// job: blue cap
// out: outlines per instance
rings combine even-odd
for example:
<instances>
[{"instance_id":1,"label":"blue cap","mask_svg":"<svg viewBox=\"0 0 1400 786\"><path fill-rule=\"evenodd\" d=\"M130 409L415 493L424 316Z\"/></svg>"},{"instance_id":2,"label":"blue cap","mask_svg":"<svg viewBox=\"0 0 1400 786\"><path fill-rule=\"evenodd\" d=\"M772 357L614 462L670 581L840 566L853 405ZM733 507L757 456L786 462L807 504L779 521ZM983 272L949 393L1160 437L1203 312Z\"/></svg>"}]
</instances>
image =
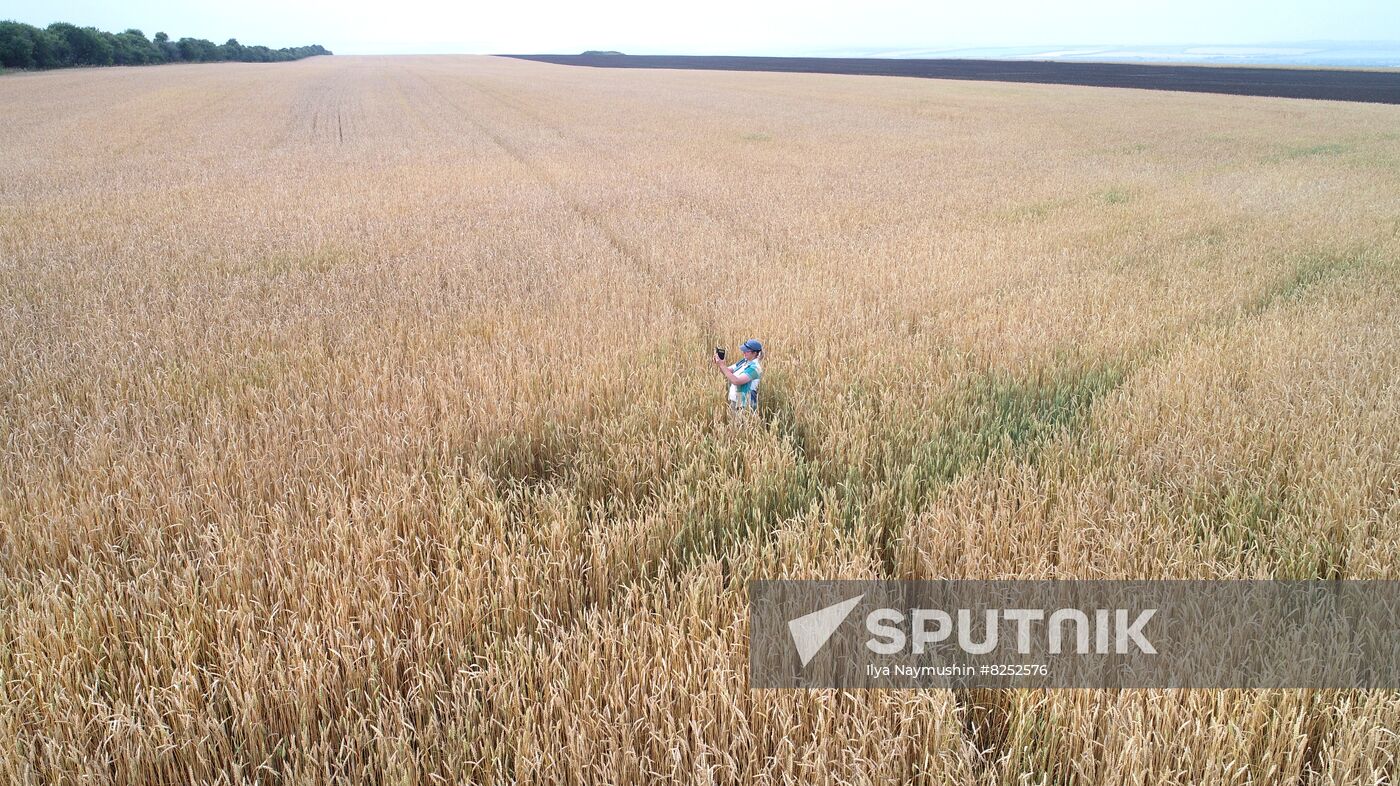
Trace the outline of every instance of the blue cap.
<instances>
[{"instance_id":1,"label":"blue cap","mask_svg":"<svg viewBox=\"0 0 1400 786\"><path fill-rule=\"evenodd\" d=\"M755 339L750 339L741 344L741 350L746 351L761 352L763 348L761 343Z\"/></svg>"}]
</instances>

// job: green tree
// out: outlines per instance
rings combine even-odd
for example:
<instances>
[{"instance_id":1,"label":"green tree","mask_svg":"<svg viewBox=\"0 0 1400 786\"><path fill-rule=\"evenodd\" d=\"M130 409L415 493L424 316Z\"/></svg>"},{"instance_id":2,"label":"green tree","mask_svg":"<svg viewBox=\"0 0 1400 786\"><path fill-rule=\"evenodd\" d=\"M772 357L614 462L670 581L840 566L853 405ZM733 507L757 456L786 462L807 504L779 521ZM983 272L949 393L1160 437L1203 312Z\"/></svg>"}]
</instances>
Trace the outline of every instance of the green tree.
<instances>
[{"instance_id":1,"label":"green tree","mask_svg":"<svg viewBox=\"0 0 1400 786\"><path fill-rule=\"evenodd\" d=\"M72 63L76 65L109 65L113 63L114 45L101 32L91 27L81 28L68 23L56 22L48 26L48 31L65 40L69 49Z\"/></svg>"},{"instance_id":2,"label":"green tree","mask_svg":"<svg viewBox=\"0 0 1400 786\"><path fill-rule=\"evenodd\" d=\"M219 61L266 62L289 60L332 53L320 45L275 49L264 46L245 46L232 37L220 46L206 39L186 38L173 42L165 32L158 32L149 40L141 29L130 28L116 34L57 21L43 29L13 21L0 21L0 68L58 68L79 65L136 65L167 62L215 62Z\"/></svg>"},{"instance_id":3,"label":"green tree","mask_svg":"<svg viewBox=\"0 0 1400 786\"><path fill-rule=\"evenodd\" d=\"M2 21L0 25L0 66L7 68L17 68L26 69L35 67L34 50L34 42L32 33L35 29L28 25L11 21Z\"/></svg>"},{"instance_id":4,"label":"green tree","mask_svg":"<svg viewBox=\"0 0 1400 786\"><path fill-rule=\"evenodd\" d=\"M74 64L72 53L66 38L45 29L35 29L32 35L34 46L34 56L36 67L45 69L68 67Z\"/></svg>"},{"instance_id":5,"label":"green tree","mask_svg":"<svg viewBox=\"0 0 1400 786\"><path fill-rule=\"evenodd\" d=\"M119 64L145 64L163 61L162 53L158 50L153 42L146 38L144 32L138 29L127 29L116 36L117 50L114 60Z\"/></svg>"},{"instance_id":6,"label":"green tree","mask_svg":"<svg viewBox=\"0 0 1400 786\"><path fill-rule=\"evenodd\" d=\"M194 62L212 62L218 60L218 49L211 41L204 39L197 39L185 37L180 39L178 43L180 53L183 60Z\"/></svg>"},{"instance_id":7,"label":"green tree","mask_svg":"<svg viewBox=\"0 0 1400 786\"><path fill-rule=\"evenodd\" d=\"M226 43L219 47L220 53L220 59L231 61L239 61L244 59L245 48L234 38L229 38Z\"/></svg>"},{"instance_id":8,"label":"green tree","mask_svg":"<svg viewBox=\"0 0 1400 786\"><path fill-rule=\"evenodd\" d=\"M161 56L161 61L166 62L179 62L182 58L178 45L174 42L170 41L169 36L164 32L156 32L153 42L155 47L159 52Z\"/></svg>"}]
</instances>

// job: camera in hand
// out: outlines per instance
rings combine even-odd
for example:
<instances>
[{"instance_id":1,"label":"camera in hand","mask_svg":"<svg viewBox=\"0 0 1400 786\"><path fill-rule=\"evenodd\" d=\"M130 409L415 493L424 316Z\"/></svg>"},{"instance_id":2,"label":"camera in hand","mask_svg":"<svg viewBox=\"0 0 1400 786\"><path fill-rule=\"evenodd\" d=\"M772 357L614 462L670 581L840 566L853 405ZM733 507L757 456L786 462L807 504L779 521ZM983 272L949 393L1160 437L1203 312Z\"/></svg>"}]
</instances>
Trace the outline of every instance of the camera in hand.
<instances>
[{"instance_id":1,"label":"camera in hand","mask_svg":"<svg viewBox=\"0 0 1400 786\"><path fill-rule=\"evenodd\" d=\"M715 349L716 357L721 360L724 360L726 356L726 352L724 348L717 346Z\"/></svg>"}]
</instances>

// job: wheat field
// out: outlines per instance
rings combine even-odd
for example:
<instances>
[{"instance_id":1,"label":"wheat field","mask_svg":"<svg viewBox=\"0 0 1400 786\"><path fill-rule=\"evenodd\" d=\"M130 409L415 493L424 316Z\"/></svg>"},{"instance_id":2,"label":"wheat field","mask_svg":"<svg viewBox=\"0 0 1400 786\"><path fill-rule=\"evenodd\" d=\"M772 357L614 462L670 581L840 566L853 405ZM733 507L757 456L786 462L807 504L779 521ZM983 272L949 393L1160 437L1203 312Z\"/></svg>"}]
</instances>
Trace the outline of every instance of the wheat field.
<instances>
[{"instance_id":1,"label":"wheat field","mask_svg":"<svg viewBox=\"0 0 1400 786\"><path fill-rule=\"evenodd\" d=\"M0 782L19 784L786 784L1394 784L1400 765L1400 694L1377 691L749 691L746 582L755 578L1400 578L1400 107L1090 88L827 75L587 69L488 57L332 57L289 63L82 69L0 77L0 713ZM767 345L762 422L731 424L708 351L755 336Z\"/></svg>"}]
</instances>

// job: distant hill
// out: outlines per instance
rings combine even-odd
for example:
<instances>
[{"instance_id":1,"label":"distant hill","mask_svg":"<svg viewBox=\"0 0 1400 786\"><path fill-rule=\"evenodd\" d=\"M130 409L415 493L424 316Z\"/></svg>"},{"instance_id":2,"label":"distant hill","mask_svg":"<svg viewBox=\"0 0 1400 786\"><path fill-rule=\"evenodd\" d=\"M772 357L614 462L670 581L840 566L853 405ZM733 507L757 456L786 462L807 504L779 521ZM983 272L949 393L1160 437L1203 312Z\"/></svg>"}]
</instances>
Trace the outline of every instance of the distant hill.
<instances>
[{"instance_id":1,"label":"distant hill","mask_svg":"<svg viewBox=\"0 0 1400 786\"><path fill-rule=\"evenodd\" d=\"M581 53L582 56L602 56L606 55L613 56L619 56L624 55L624 53L616 50L587 50Z\"/></svg>"}]
</instances>

